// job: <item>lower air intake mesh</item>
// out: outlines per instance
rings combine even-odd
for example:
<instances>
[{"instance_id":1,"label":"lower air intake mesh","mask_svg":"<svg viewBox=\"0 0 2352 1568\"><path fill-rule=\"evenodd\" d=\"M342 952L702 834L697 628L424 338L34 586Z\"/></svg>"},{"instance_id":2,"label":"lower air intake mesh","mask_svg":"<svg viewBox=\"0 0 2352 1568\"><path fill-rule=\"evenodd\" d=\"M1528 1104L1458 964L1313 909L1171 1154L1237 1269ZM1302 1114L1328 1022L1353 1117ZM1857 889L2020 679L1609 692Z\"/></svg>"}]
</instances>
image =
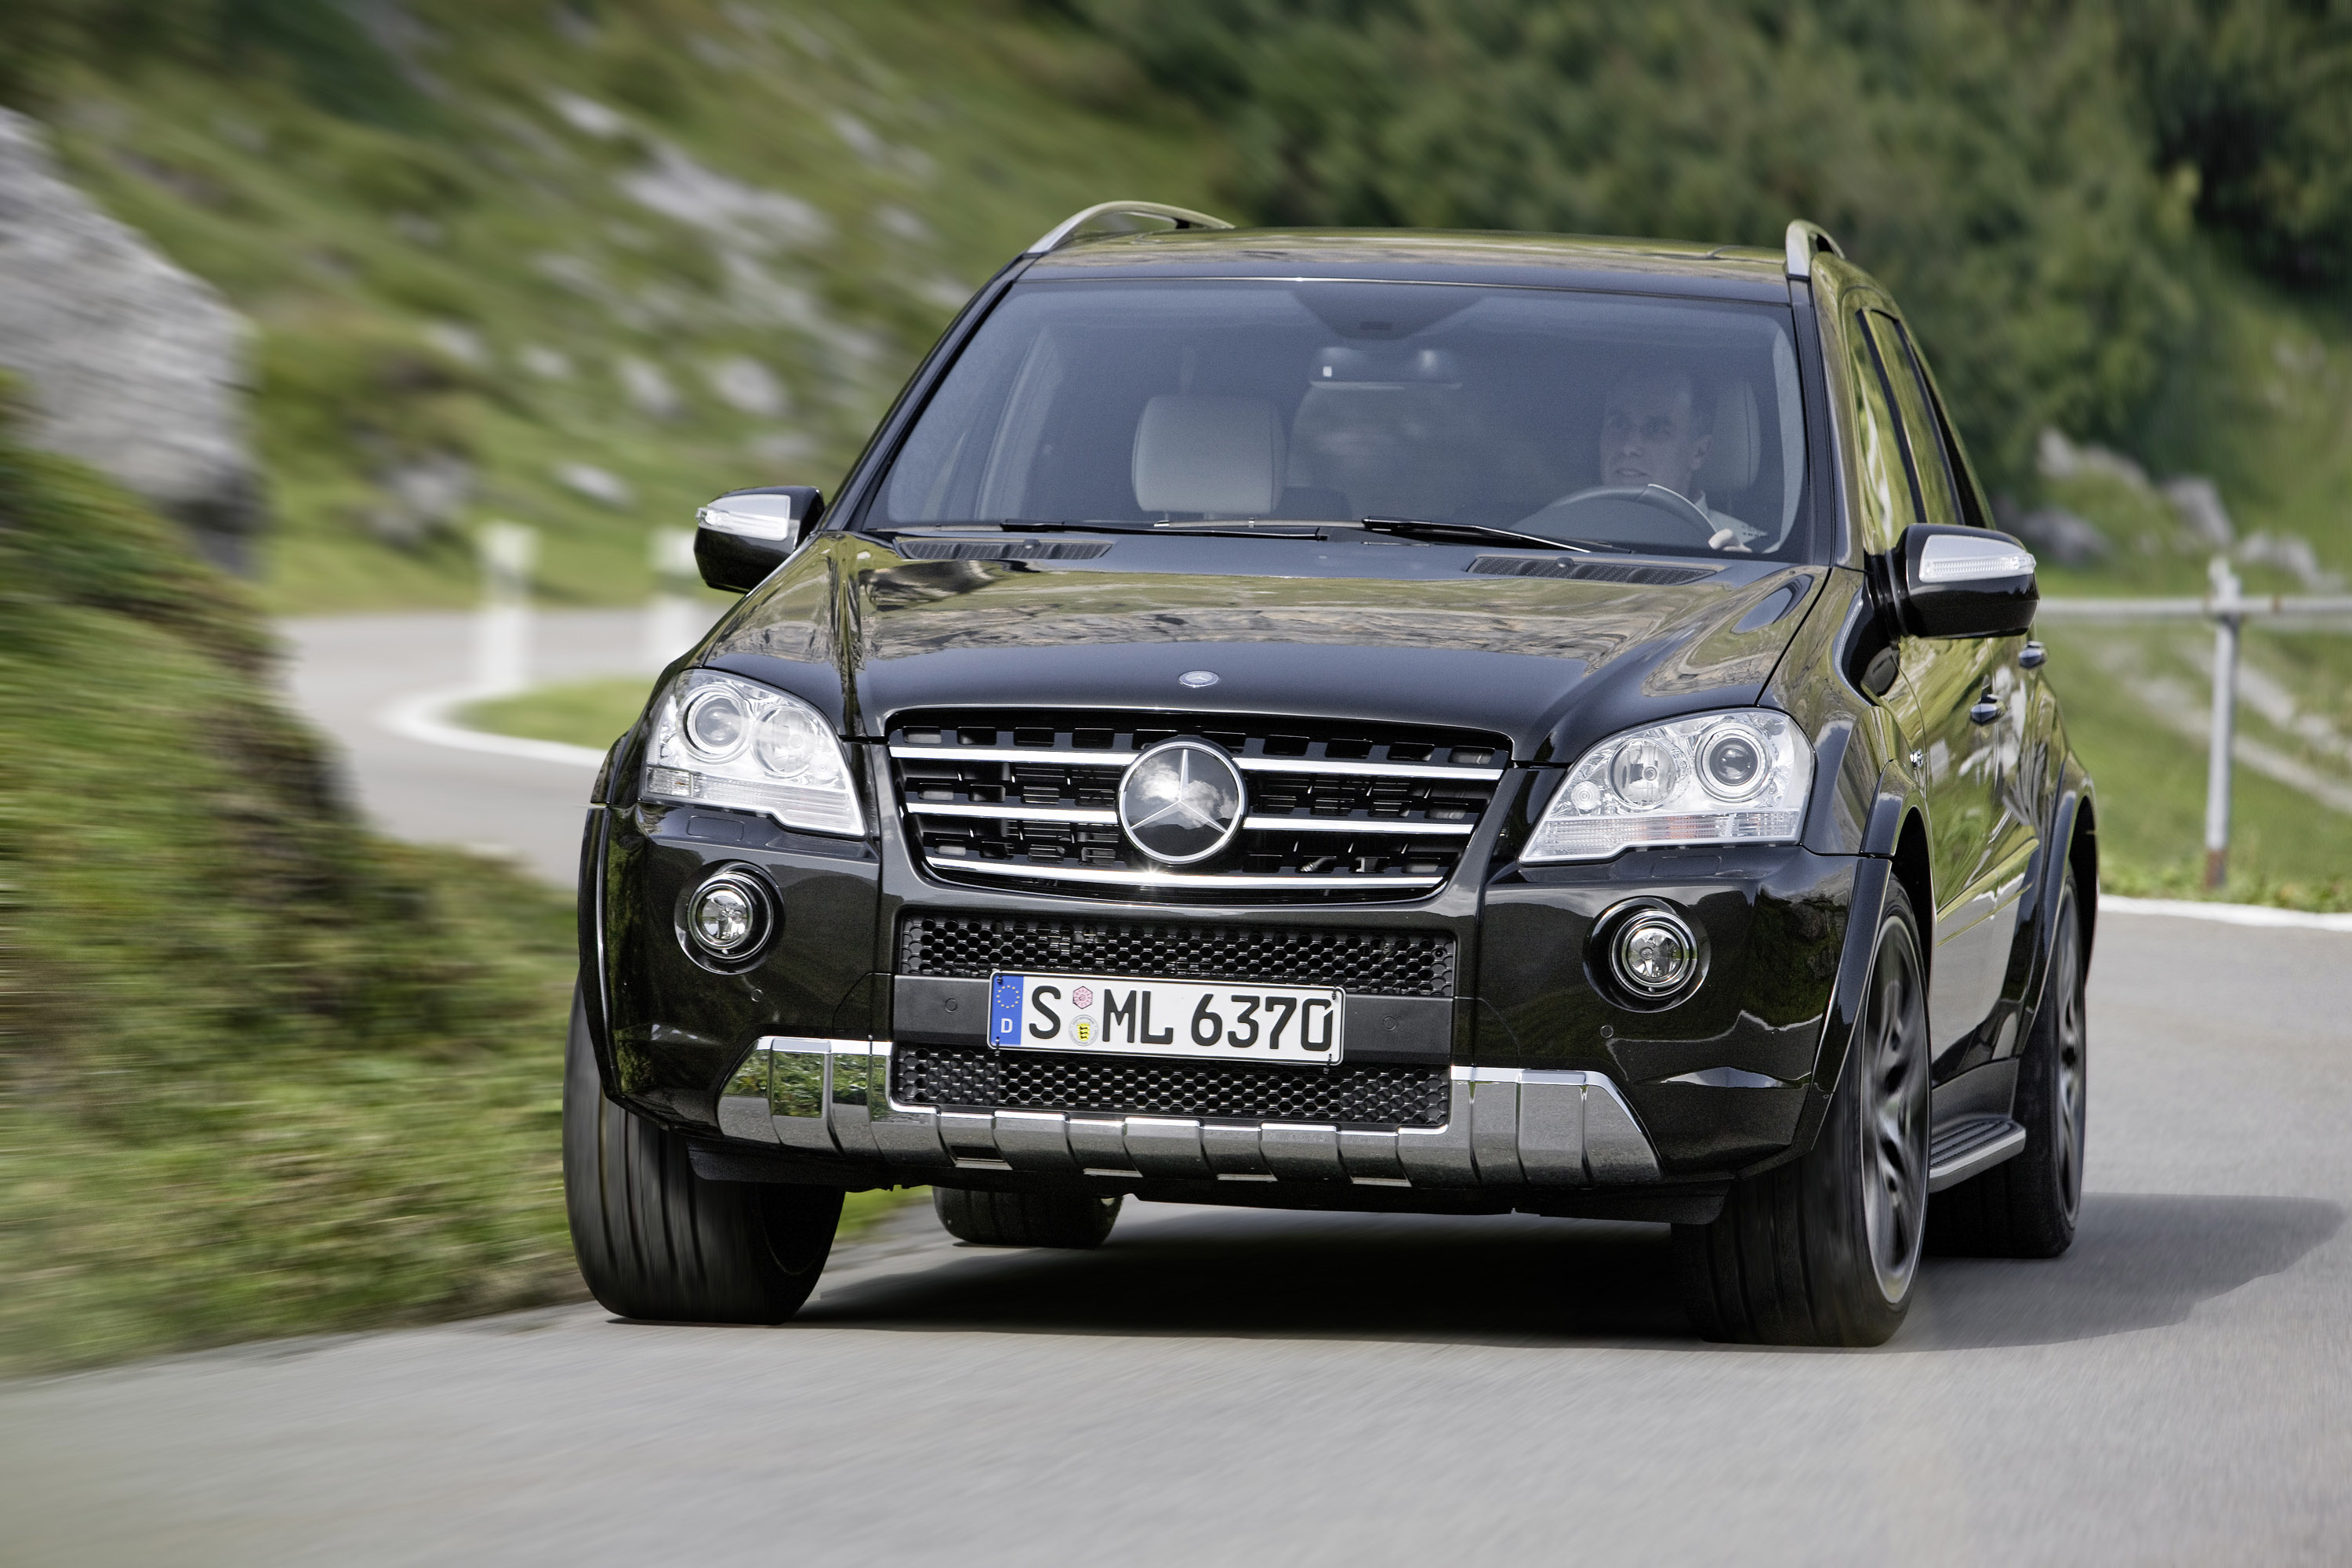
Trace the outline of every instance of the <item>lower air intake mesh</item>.
<instances>
[{"instance_id":1,"label":"lower air intake mesh","mask_svg":"<svg viewBox=\"0 0 2352 1568\"><path fill-rule=\"evenodd\" d=\"M898 973L912 975L983 978L997 970L1340 988L1358 994L1444 998L1454 994L1455 939L1444 931L1390 931L925 914L907 917L900 930Z\"/></svg>"},{"instance_id":2,"label":"lower air intake mesh","mask_svg":"<svg viewBox=\"0 0 2352 1568\"><path fill-rule=\"evenodd\" d=\"M1414 1127L1444 1126L1450 1102L1447 1068L1343 1063L1328 1068L1293 1068L1045 1052L992 1052L985 1048L901 1047L893 1057L891 1096L901 1104L954 1108L1024 1110Z\"/></svg>"}]
</instances>

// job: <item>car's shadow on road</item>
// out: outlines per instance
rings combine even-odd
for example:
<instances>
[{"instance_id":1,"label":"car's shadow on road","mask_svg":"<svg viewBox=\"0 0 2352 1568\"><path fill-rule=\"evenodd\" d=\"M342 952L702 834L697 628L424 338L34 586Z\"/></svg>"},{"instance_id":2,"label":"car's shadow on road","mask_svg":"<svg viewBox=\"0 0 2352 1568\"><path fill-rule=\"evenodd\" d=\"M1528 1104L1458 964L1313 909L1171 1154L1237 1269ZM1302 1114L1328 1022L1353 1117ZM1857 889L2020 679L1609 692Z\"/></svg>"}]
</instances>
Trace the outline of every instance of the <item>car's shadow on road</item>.
<instances>
[{"instance_id":1,"label":"car's shadow on road","mask_svg":"<svg viewBox=\"0 0 2352 1568\"><path fill-rule=\"evenodd\" d=\"M1931 1258L1924 1295L1892 1348L1909 1351L2061 1342L2181 1322L2199 1305L2290 1267L2336 1234L2345 1217L2343 1207L2321 1200L2276 1197L2087 1194L2074 1245L2063 1258L2048 1260Z\"/></svg>"},{"instance_id":2,"label":"car's shadow on road","mask_svg":"<svg viewBox=\"0 0 2352 1568\"><path fill-rule=\"evenodd\" d=\"M844 1283L823 1292L795 1321L828 1328L1549 1344L1629 1344L1703 1349L1678 1300L1667 1232L1659 1226L1514 1218L1487 1220L1217 1212L1168 1217L1163 1210L1150 1223L1125 1226L1093 1254L942 1247L933 1267ZM2067 1342L2177 1323L2201 1303L2289 1267L2339 1229L2342 1208L2310 1199L2092 1194L2074 1249L2056 1261L1928 1259L1921 1300L1890 1351L1918 1352Z\"/></svg>"}]
</instances>

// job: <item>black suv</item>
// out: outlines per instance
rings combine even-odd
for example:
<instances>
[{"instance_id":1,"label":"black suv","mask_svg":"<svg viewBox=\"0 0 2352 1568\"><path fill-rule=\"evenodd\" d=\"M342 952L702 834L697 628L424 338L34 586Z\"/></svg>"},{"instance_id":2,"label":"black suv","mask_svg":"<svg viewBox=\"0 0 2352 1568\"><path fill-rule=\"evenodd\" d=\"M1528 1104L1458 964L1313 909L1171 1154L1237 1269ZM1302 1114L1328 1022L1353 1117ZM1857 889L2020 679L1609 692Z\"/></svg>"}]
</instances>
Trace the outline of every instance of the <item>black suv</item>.
<instances>
[{"instance_id":1,"label":"black suv","mask_svg":"<svg viewBox=\"0 0 2352 1568\"><path fill-rule=\"evenodd\" d=\"M1792 224L1784 251L1511 234L1235 230L1202 214L1123 202L1077 214L978 293L914 376L834 500L797 486L729 494L703 510L696 550L707 580L748 596L663 680L597 782L580 884L583 961L566 1084L566 1191L583 1272L600 1302L627 1317L773 1322L807 1298L848 1191L926 1184L950 1232L982 1244L1089 1247L1107 1237L1123 1197L1290 1208L1603 1217L1670 1223L1692 1319L1708 1337L1808 1345L1876 1343L1903 1321L1924 1249L2043 1258L2070 1244L2082 1185L2084 984L2097 884L2092 793L2040 670L2033 557L1997 531L1916 342L1891 299L1812 225Z\"/></svg>"}]
</instances>

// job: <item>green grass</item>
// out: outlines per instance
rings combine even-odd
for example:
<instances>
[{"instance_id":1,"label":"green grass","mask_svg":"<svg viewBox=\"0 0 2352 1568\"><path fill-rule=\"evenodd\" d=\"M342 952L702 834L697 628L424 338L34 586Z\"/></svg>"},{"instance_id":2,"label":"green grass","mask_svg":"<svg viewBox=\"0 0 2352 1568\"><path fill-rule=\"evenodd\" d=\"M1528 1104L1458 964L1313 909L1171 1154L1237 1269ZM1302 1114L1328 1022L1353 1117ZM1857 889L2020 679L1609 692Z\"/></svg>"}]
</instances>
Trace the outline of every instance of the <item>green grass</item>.
<instances>
[{"instance_id":1,"label":"green grass","mask_svg":"<svg viewBox=\"0 0 2352 1568\"><path fill-rule=\"evenodd\" d=\"M0 1184L8 1214L0 1236L0 1370L20 1372L261 1337L467 1315L579 1297L560 1190L561 1060L572 963L570 910L526 879L457 857L378 850L410 880L406 917L436 928L424 947L468 942L475 973L412 978L452 991L466 1016L400 1030L396 1017L340 1032L329 1024L272 1038L264 1031L227 1033L193 1006L176 1020L163 997L125 994L186 977L164 962L148 974L82 975L75 994L85 1006L132 1004L144 1025L123 1036L80 1041L67 1059L44 1062L0 1112Z\"/></svg>"},{"instance_id":2,"label":"green grass","mask_svg":"<svg viewBox=\"0 0 2352 1568\"><path fill-rule=\"evenodd\" d=\"M458 856L388 845L363 833L341 803L322 749L278 706L267 637L248 595L194 560L176 533L77 468L11 446L0 416L0 723L13 759L0 783L0 909L10 949L0 974L0 1367L16 1372L267 1334L395 1321L552 1300L578 1290L555 1191L556 1109L574 944L566 901L512 872Z\"/></svg>"},{"instance_id":3,"label":"green grass","mask_svg":"<svg viewBox=\"0 0 2352 1568\"><path fill-rule=\"evenodd\" d=\"M456 721L476 730L604 750L635 722L647 700L649 682L638 678L623 678L543 688L469 705L457 713Z\"/></svg>"}]
</instances>

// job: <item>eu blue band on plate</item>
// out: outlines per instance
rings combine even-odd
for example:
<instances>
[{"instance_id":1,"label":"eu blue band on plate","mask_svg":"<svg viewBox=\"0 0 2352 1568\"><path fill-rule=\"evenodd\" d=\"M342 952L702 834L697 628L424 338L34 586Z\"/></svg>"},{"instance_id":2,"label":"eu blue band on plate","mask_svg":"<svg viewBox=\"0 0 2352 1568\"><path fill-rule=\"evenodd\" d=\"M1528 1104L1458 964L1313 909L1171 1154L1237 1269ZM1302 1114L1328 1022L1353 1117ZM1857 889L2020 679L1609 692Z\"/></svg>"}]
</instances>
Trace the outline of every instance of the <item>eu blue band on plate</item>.
<instances>
[{"instance_id":1,"label":"eu blue band on plate","mask_svg":"<svg viewBox=\"0 0 2352 1568\"><path fill-rule=\"evenodd\" d=\"M1024 999L1024 976L1004 974L996 977L992 987L992 1005L991 1040L995 1046L1018 1043Z\"/></svg>"}]
</instances>

